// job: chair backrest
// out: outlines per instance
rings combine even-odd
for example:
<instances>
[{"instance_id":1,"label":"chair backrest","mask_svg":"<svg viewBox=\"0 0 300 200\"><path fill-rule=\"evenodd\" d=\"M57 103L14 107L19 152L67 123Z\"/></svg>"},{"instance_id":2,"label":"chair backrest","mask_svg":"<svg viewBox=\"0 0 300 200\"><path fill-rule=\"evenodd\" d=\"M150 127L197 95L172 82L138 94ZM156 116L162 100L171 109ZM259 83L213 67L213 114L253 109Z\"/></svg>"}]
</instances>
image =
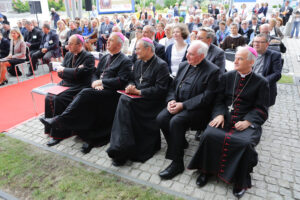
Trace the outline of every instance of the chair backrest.
<instances>
[{"instance_id":1,"label":"chair backrest","mask_svg":"<svg viewBox=\"0 0 300 200\"><path fill-rule=\"evenodd\" d=\"M232 49L226 49L225 52L225 56L226 60L232 61L233 62L235 58L235 55L236 51Z\"/></svg>"}]
</instances>

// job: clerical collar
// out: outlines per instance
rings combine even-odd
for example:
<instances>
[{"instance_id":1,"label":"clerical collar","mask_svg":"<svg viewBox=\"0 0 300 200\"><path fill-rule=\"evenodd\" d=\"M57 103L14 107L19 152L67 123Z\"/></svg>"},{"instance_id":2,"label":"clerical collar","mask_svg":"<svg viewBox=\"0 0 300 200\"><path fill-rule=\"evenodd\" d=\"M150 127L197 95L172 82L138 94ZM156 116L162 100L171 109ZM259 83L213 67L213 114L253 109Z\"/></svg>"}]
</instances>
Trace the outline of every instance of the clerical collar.
<instances>
[{"instance_id":1,"label":"clerical collar","mask_svg":"<svg viewBox=\"0 0 300 200\"><path fill-rule=\"evenodd\" d=\"M83 48L78 54L74 54L74 57L75 55L77 59L82 53L83 51Z\"/></svg>"},{"instance_id":2,"label":"clerical collar","mask_svg":"<svg viewBox=\"0 0 300 200\"><path fill-rule=\"evenodd\" d=\"M237 38L241 36L240 34L235 35L235 36L231 34L230 33L230 37L235 38Z\"/></svg>"},{"instance_id":3,"label":"clerical collar","mask_svg":"<svg viewBox=\"0 0 300 200\"><path fill-rule=\"evenodd\" d=\"M115 57L119 55L121 52L120 50L118 53L112 54L109 52L109 53L111 57Z\"/></svg>"},{"instance_id":4,"label":"clerical collar","mask_svg":"<svg viewBox=\"0 0 300 200\"><path fill-rule=\"evenodd\" d=\"M251 71L246 74L242 74L239 72L238 72L242 78L244 78L248 75L251 74L252 71Z\"/></svg>"},{"instance_id":5,"label":"clerical collar","mask_svg":"<svg viewBox=\"0 0 300 200\"><path fill-rule=\"evenodd\" d=\"M149 60L145 61L142 60L144 64L146 64L150 62L154 59L155 55L153 55Z\"/></svg>"}]
</instances>

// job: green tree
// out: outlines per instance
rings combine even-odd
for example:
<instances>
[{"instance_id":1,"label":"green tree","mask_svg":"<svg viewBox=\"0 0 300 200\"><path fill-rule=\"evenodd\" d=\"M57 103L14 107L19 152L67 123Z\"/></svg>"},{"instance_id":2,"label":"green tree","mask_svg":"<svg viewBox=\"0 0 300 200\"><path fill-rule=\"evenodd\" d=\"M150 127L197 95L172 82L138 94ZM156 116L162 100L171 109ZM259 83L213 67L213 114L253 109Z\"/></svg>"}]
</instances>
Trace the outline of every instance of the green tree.
<instances>
[{"instance_id":1,"label":"green tree","mask_svg":"<svg viewBox=\"0 0 300 200\"><path fill-rule=\"evenodd\" d=\"M63 0L59 0L59 2L57 2L54 0L48 0L48 3L49 9L53 8L57 11L65 11L65 8Z\"/></svg>"},{"instance_id":2,"label":"green tree","mask_svg":"<svg viewBox=\"0 0 300 200\"><path fill-rule=\"evenodd\" d=\"M13 3L13 9L17 11L18 13L29 12L29 5L28 1L24 2L24 3L20 0L13 0L12 5Z\"/></svg>"}]
</instances>

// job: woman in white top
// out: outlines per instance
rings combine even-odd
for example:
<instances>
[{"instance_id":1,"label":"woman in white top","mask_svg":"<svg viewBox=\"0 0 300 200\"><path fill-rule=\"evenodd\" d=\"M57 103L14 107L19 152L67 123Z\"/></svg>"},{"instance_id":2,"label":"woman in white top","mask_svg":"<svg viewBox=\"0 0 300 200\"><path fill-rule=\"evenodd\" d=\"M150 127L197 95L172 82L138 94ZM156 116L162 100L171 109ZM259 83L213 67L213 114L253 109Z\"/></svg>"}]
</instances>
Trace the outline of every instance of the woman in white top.
<instances>
[{"instance_id":1,"label":"woman in white top","mask_svg":"<svg viewBox=\"0 0 300 200\"><path fill-rule=\"evenodd\" d=\"M186 60L186 56L188 45L185 41L188 37L189 33L187 25L182 23L177 23L173 28L173 37L175 41L174 44L169 45L169 46L166 51L166 55L167 61L171 75L175 77L177 74L178 69L180 63Z\"/></svg>"},{"instance_id":2,"label":"woman in white top","mask_svg":"<svg viewBox=\"0 0 300 200\"><path fill-rule=\"evenodd\" d=\"M141 26L137 26L139 27L136 27L135 36L136 37L132 39L127 53L130 55L132 55L132 54L135 50L136 42L140 39L142 38L142 32L143 28Z\"/></svg>"},{"instance_id":3,"label":"woman in white top","mask_svg":"<svg viewBox=\"0 0 300 200\"><path fill-rule=\"evenodd\" d=\"M57 23L58 29L57 27L57 31L59 38L59 40L61 44L61 46L65 46L65 42L67 37L67 33L69 30L64 22L65 21L59 20Z\"/></svg>"}]
</instances>

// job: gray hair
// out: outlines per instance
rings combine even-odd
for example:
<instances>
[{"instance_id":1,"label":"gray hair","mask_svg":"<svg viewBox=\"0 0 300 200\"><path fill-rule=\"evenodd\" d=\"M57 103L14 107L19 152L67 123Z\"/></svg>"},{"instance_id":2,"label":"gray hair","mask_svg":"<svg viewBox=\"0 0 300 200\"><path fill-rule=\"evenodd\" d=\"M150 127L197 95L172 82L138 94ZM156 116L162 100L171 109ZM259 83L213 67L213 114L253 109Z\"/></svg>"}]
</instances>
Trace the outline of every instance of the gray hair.
<instances>
[{"instance_id":1,"label":"gray hair","mask_svg":"<svg viewBox=\"0 0 300 200\"><path fill-rule=\"evenodd\" d=\"M44 23L42 27L47 29L50 30L50 25L48 23Z\"/></svg>"},{"instance_id":2,"label":"gray hair","mask_svg":"<svg viewBox=\"0 0 300 200\"><path fill-rule=\"evenodd\" d=\"M146 26L143 27L145 28L149 28L149 30L153 33L157 32L156 31L155 27L154 27L150 25L146 25Z\"/></svg>"},{"instance_id":3,"label":"gray hair","mask_svg":"<svg viewBox=\"0 0 300 200\"><path fill-rule=\"evenodd\" d=\"M247 60L253 60L255 62L257 58L249 49L248 46L239 46L238 48L237 46L237 51L240 51L246 49L248 54L247 56Z\"/></svg>"},{"instance_id":4,"label":"gray hair","mask_svg":"<svg viewBox=\"0 0 300 200\"><path fill-rule=\"evenodd\" d=\"M117 32L113 32L112 34L117 35L117 39L120 44L121 44L121 49L123 47L124 43L124 41L119 37L120 36L115 33ZM124 37L125 37L125 36L124 35Z\"/></svg>"},{"instance_id":5,"label":"gray hair","mask_svg":"<svg viewBox=\"0 0 300 200\"><path fill-rule=\"evenodd\" d=\"M155 52L155 48L153 43L148 42L144 40L140 39L139 41L143 42L144 49L145 48L146 48L150 47L152 52L154 53Z\"/></svg>"},{"instance_id":6,"label":"gray hair","mask_svg":"<svg viewBox=\"0 0 300 200\"><path fill-rule=\"evenodd\" d=\"M207 44L199 40L195 40L191 42L191 46L195 44L195 45L199 45L199 47L197 51L198 55L199 55L203 54L205 58L207 56L208 48L209 48Z\"/></svg>"},{"instance_id":7,"label":"gray hair","mask_svg":"<svg viewBox=\"0 0 300 200\"><path fill-rule=\"evenodd\" d=\"M30 21L26 20L25 23L25 25L32 25L34 24Z\"/></svg>"},{"instance_id":8,"label":"gray hair","mask_svg":"<svg viewBox=\"0 0 300 200\"><path fill-rule=\"evenodd\" d=\"M239 26L236 22L232 22L230 25L230 27L235 26L235 27L239 28Z\"/></svg>"},{"instance_id":9,"label":"gray hair","mask_svg":"<svg viewBox=\"0 0 300 200\"><path fill-rule=\"evenodd\" d=\"M269 35L268 35L264 33L261 33L255 36L256 37L261 37L265 38L265 42L269 42L270 38Z\"/></svg>"},{"instance_id":10,"label":"gray hair","mask_svg":"<svg viewBox=\"0 0 300 200\"><path fill-rule=\"evenodd\" d=\"M202 27L198 29L200 30L198 31L203 31L207 33L207 38L212 38L210 39L214 40L215 34L214 30L210 28L206 27Z\"/></svg>"}]
</instances>

